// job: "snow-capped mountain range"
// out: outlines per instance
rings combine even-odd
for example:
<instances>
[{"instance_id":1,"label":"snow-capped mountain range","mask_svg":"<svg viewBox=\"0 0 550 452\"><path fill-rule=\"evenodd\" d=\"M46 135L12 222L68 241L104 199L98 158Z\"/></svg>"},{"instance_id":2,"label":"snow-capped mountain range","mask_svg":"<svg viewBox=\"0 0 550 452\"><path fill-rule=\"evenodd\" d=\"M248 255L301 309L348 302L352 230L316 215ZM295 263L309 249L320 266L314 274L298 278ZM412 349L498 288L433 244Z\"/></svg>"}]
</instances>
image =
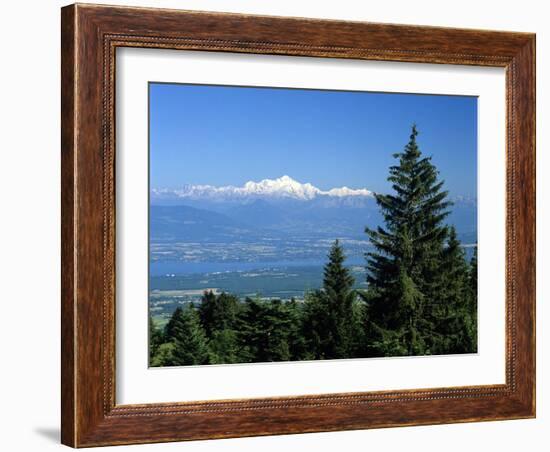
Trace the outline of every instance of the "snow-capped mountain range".
<instances>
[{"instance_id":1,"label":"snow-capped mountain range","mask_svg":"<svg viewBox=\"0 0 550 452\"><path fill-rule=\"evenodd\" d=\"M301 183L286 175L275 179L265 179L258 182L252 181L246 182L242 187L231 186L193 185L186 185L177 189L155 188L151 190L153 199L162 200L162 199L219 200L256 199L267 198L292 199L307 201L320 197L342 198L353 197L373 197L373 193L365 188L353 189L345 186L328 190L322 190L309 183Z\"/></svg>"}]
</instances>

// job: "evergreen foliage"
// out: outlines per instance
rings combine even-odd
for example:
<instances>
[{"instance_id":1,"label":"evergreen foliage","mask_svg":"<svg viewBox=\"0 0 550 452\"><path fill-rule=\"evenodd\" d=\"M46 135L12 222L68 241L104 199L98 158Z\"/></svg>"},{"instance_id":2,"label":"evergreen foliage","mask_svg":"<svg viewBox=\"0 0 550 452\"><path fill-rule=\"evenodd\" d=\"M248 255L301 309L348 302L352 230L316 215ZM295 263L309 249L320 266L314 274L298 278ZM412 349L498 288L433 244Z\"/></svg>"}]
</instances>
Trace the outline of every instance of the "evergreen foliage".
<instances>
[{"instance_id":1,"label":"evergreen foliage","mask_svg":"<svg viewBox=\"0 0 550 452\"><path fill-rule=\"evenodd\" d=\"M210 357L210 363L215 364L228 364L241 362L239 358L239 350L236 331L232 329L222 329L220 330L216 330L212 333L208 342Z\"/></svg>"},{"instance_id":2,"label":"evergreen foliage","mask_svg":"<svg viewBox=\"0 0 550 452\"><path fill-rule=\"evenodd\" d=\"M323 288L311 294L306 302L306 329L313 354L315 359L328 359L345 358L353 355L355 346L354 327L358 322L357 310L354 306L356 297L356 293L353 289L355 281L349 269L344 266L345 256L338 239L333 244L328 255L328 261L324 268L323 277Z\"/></svg>"},{"instance_id":3,"label":"evergreen foliage","mask_svg":"<svg viewBox=\"0 0 550 452\"><path fill-rule=\"evenodd\" d=\"M211 291L206 291L203 295L198 310L200 321L205 333L208 342L209 354L211 363L233 363L238 362L238 351L237 334L235 330L238 308L238 299L234 296L226 293L222 293L217 296Z\"/></svg>"},{"instance_id":4,"label":"evergreen foliage","mask_svg":"<svg viewBox=\"0 0 550 452\"><path fill-rule=\"evenodd\" d=\"M203 329L200 324L197 312L193 304L188 304L184 308L178 307L175 311L166 329L166 336L171 339L173 346L171 353L171 365L177 366L190 365L207 364L209 360L209 356L206 336Z\"/></svg>"},{"instance_id":5,"label":"evergreen foliage","mask_svg":"<svg viewBox=\"0 0 550 452\"><path fill-rule=\"evenodd\" d=\"M149 331L149 360L150 366L153 359L158 353L159 348L163 341L162 333L160 331L156 326L152 317L149 315L148 319Z\"/></svg>"},{"instance_id":6,"label":"evergreen foliage","mask_svg":"<svg viewBox=\"0 0 550 452\"><path fill-rule=\"evenodd\" d=\"M423 156L416 142L417 130L413 125L409 141L403 152L394 154L399 163L391 167L388 179L392 184L394 194L376 194L376 200L382 212L385 226L375 229L365 228L375 250L367 253L367 262L369 291L364 298L367 303L367 336L365 353L370 356L441 354L470 349L471 345L463 335L467 321L464 312L467 295L467 265L455 231L444 223L452 204L447 198L448 193L443 188L444 182L438 179L438 173L430 158Z\"/></svg>"},{"instance_id":7,"label":"evergreen foliage","mask_svg":"<svg viewBox=\"0 0 550 452\"><path fill-rule=\"evenodd\" d=\"M203 295L201 302L198 308L201 323L205 330L207 337L211 337L214 332L227 329L232 329L235 324L238 306L238 299L233 295L223 293L217 296L211 291L207 291Z\"/></svg>"},{"instance_id":8,"label":"evergreen foliage","mask_svg":"<svg viewBox=\"0 0 550 452\"><path fill-rule=\"evenodd\" d=\"M433 333L431 339L433 354L450 353L466 353L474 346L476 338L472 335L473 331L470 309L471 303L471 296L469 284L469 267L465 259L465 254L457 238L455 229L451 226L446 248L443 250L441 266L441 287L439 288L440 298L432 307L433 321L437 328Z\"/></svg>"},{"instance_id":9,"label":"evergreen foliage","mask_svg":"<svg viewBox=\"0 0 550 452\"><path fill-rule=\"evenodd\" d=\"M477 323L478 301L478 276L477 253L478 248L476 243L470 265L468 278L469 294L467 310L470 319L469 326L470 330L468 334L470 342L470 347L468 351L470 353L477 353L477 342L478 332Z\"/></svg>"},{"instance_id":10,"label":"evergreen foliage","mask_svg":"<svg viewBox=\"0 0 550 452\"><path fill-rule=\"evenodd\" d=\"M244 308L239 318L239 338L244 362L259 362L282 361L290 360L291 356L289 341L291 330L290 326L291 318L288 308L279 300L264 301L259 299L246 298Z\"/></svg>"},{"instance_id":11,"label":"evergreen foliage","mask_svg":"<svg viewBox=\"0 0 550 452\"><path fill-rule=\"evenodd\" d=\"M174 342L166 342L161 344L156 351L155 355L151 358L150 363L150 367L155 367L172 366L176 365L174 359L173 354L174 346Z\"/></svg>"},{"instance_id":12,"label":"evergreen foliage","mask_svg":"<svg viewBox=\"0 0 550 452\"><path fill-rule=\"evenodd\" d=\"M313 359L311 352L308 348L308 344L306 339L306 335L304 331L304 308L303 310L304 303L298 303L293 297L291 300L283 304L283 306L287 313L287 318L289 323L287 339L289 350L291 360L309 360Z\"/></svg>"}]
</instances>

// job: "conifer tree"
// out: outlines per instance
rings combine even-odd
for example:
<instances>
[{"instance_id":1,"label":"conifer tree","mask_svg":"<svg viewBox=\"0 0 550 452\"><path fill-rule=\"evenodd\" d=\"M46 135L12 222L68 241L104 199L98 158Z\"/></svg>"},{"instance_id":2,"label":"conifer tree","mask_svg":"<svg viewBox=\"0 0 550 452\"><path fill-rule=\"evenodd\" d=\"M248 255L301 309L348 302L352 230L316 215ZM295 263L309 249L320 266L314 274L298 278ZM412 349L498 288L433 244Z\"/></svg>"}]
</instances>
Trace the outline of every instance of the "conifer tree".
<instances>
[{"instance_id":1,"label":"conifer tree","mask_svg":"<svg viewBox=\"0 0 550 452\"><path fill-rule=\"evenodd\" d=\"M213 364L227 364L240 362L239 355L239 350L237 340L237 333L232 329L226 328L228 329L214 330L212 333L208 341L209 357L210 357L209 362Z\"/></svg>"},{"instance_id":2,"label":"conifer tree","mask_svg":"<svg viewBox=\"0 0 550 452\"><path fill-rule=\"evenodd\" d=\"M264 307L260 300L246 297L244 303L237 320L237 325L240 353L241 360L244 362L253 362L257 361L257 357L261 354L261 350L265 348L267 343L262 322L262 318L265 313Z\"/></svg>"},{"instance_id":3,"label":"conifer tree","mask_svg":"<svg viewBox=\"0 0 550 452\"><path fill-rule=\"evenodd\" d=\"M267 361L289 361L291 358L290 337L292 320L288 307L279 299L272 299L267 304L266 332L268 337L267 346L265 353Z\"/></svg>"},{"instance_id":4,"label":"conifer tree","mask_svg":"<svg viewBox=\"0 0 550 452\"><path fill-rule=\"evenodd\" d=\"M417 130L413 125L409 141L403 152L393 154L399 163L391 167L388 181L392 183L394 194L375 194L376 201L381 210L385 225L376 229L365 228L375 251L367 252L367 262L369 293L367 297L369 324L367 328L370 344L368 354L382 356L390 354L424 354L430 352L426 342L433 328L425 311L425 301L438 299L439 277L441 256L448 231L444 221L449 212L447 208L452 204L447 199L447 193L443 188L444 181L438 180L438 173L429 156L424 158L416 142Z\"/></svg>"},{"instance_id":5,"label":"conifer tree","mask_svg":"<svg viewBox=\"0 0 550 452\"><path fill-rule=\"evenodd\" d=\"M224 292L217 296L211 291L205 291L201 299L198 311L202 325L208 338L216 331L233 328L235 323L238 306L238 299L233 295Z\"/></svg>"},{"instance_id":6,"label":"conifer tree","mask_svg":"<svg viewBox=\"0 0 550 452\"><path fill-rule=\"evenodd\" d=\"M474 294L477 300L478 280L478 249L476 243L474 250L470 263L469 282L471 292Z\"/></svg>"},{"instance_id":7,"label":"conifer tree","mask_svg":"<svg viewBox=\"0 0 550 452\"><path fill-rule=\"evenodd\" d=\"M210 291L205 291L201 299L198 311L201 324L204 329L207 339L211 363L232 363L237 362L238 357L237 334L235 330L236 317L238 308L238 297L224 292L218 295Z\"/></svg>"},{"instance_id":8,"label":"conifer tree","mask_svg":"<svg viewBox=\"0 0 550 452\"><path fill-rule=\"evenodd\" d=\"M324 269L323 288L328 304L331 334L334 342L330 346L331 350L328 351L328 357L335 358L346 358L350 356L352 352L354 315L353 305L356 296L353 286L355 281L349 269L344 266L345 255L338 239L333 244L328 257L329 260Z\"/></svg>"},{"instance_id":9,"label":"conifer tree","mask_svg":"<svg viewBox=\"0 0 550 452\"><path fill-rule=\"evenodd\" d=\"M322 359L349 358L354 352L354 325L357 321L355 314L354 303L356 296L353 286L355 281L349 269L344 266L345 257L343 249L338 240L333 243L328 255L328 261L324 268L322 289L311 294L306 309L306 327L308 331L309 340L315 356Z\"/></svg>"},{"instance_id":10,"label":"conifer tree","mask_svg":"<svg viewBox=\"0 0 550 452\"><path fill-rule=\"evenodd\" d=\"M204 291L202 296L201 301L198 307L198 312L201 324L203 327L208 337L211 333L213 328L215 314L213 313L216 309L216 304L217 298L213 291Z\"/></svg>"},{"instance_id":11,"label":"conifer tree","mask_svg":"<svg viewBox=\"0 0 550 452\"><path fill-rule=\"evenodd\" d=\"M470 272L469 266L465 259L465 254L457 237L455 228L450 226L447 244L443 251L440 272L440 279L439 298L431 303L432 322L435 326L430 339L430 349L433 354L446 354L471 352L475 333L473 329L472 320L471 303L471 294L469 282Z\"/></svg>"},{"instance_id":12,"label":"conifer tree","mask_svg":"<svg viewBox=\"0 0 550 452\"><path fill-rule=\"evenodd\" d=\"M150 314L148 318L149 332L149 363L151 364L154 357L157 353L159 348L163 341L161 331L157 328L151 315Z\"/></svg>"},{"instance_id":13,"label":"conifer tree","mask_svg":"<svg viewBox=\"0 0 550 452\"><path fill-rule=\"evenodd\" d=\"M470 292L468 310L471 320L471 329L470 333L471 341L469 353L473 353L477 352L477 338L478 334L477 325L478 295L478 249L476 244L470 263L469 276L468 280Z\"/></svg>"},{"instance_id":14,"label":"conifer tree","mask_svg":"<svg viewBox=\"0 0 550 452\"><path fill-rule=\"evenodd\" d=\"M156 367L171 366L175 365L173 357L174 343L172 342L167 342L160 344L150 362L150 367Z\"/></svg>"},{"instance_id":15,"label":"conifer tree","mask_svg":"<svg viewBox=\"0 0 550 452\"><path fill-rule=\"evenodd\" d=\"M286 361L290 359L289 335L291 319L288 312L284 307L280 300L263 301L259 299L246 298L244 307L239 317L239 339L242 359L246 362L259 362Z\"/></svg>"},{"instance_id":16,"label":"conifer tree","mask_svg":"<svg viewBox=\"0 0 550 452\"><path fill-rule=\"evenodd\" d=\"M172 365L180 366L187 365L208 364L208 356L207 341L204 332L200 324L197 312L192 304L189 304L183 308L179 306L174 312L166 328L166 338L174 344L172 352Z\"/></svg>"},{"instance_id":17,"label":"conifer tree","mask_svg":"<svg viewBox=\"0 0 550 452\"><path fill-rule=\"evenodd\" d=\"M292 297L291 300L285 303L283 307L287 310L289 323L288 338L288 343L290 355L292 360L296 360L311 359L310 353L308 352L307 345L303 329L303 303L299 303Z\"/></svg>"},{"instance_id":18,"label":"conifer tree","mask_svg":"<svg viewBox=\"0 0 550 452\"><path fill-rule=\"evenodd\" d=\"M301 331L306 343L305 359L325 359L325 353L326 343L332 341L332 336L328 333L327 316L328 309L325 302L326 300L320 290L310 292L306 292L304 297L303 318Z\"/></svg>"}]
</instances>

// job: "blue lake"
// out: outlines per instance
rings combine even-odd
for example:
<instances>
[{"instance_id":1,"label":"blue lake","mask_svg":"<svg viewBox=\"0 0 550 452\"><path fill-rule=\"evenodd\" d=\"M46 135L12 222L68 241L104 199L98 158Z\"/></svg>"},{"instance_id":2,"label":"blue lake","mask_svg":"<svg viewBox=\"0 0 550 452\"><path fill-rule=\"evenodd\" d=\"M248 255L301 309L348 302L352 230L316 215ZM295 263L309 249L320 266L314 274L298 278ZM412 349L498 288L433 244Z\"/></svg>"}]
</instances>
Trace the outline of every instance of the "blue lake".
<instances>
[{"instance_id":1,"label":"blue lake","mask_svg":"<svg viewBox=\"0 0 550 452\"><path fill-rule=\"evenodd\" d=\"M286 267L322 266L327 262L308 260L310 261L285 261L263 262L197 262L175 261L155 261L150 263L149 271L151 276L162 276L168 274L182 275L189 274L223 272L230 272L247 271L259 269ZM347 259L346 265L365 265L364 259L358 258L356 259Z\"/></svg>"}]
</instances>

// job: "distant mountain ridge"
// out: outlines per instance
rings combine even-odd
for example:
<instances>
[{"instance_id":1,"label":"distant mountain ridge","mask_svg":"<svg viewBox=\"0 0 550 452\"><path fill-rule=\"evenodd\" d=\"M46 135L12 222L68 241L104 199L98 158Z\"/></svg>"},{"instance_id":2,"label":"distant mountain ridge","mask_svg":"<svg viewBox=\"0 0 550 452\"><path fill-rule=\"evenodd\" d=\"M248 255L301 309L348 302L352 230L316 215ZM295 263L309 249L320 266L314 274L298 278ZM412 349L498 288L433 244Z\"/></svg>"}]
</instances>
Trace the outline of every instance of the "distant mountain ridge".
<instances>
[{"instance_id":1,"label":"distant mountain ridge","mask_svg":"<svg viewBox=\"0 0 550 452\"><path fill-rule=\"evenodd\" d=\"M150 231L153 255L158 259L174 259L178 256L183 259L193 261L248 259L253 260L292 260L314 256L320 260L326 253L326 244L337 238L342 239L348 252L357 256L365 251L365 226L372 228L383 225L383 217L372 191L365 189L353 189L345 187L322 190L308 183L303 184L286 175L276 179L267 179L257 182L248 182L241 187L228 186L216 187L209 185L188 185L176 190L168 189L152 190L150 210ZM464 197L454 197L447 222L455 226L461 241L465 244L475 243L477 239L477 199Z\"/></svg>"},{"instance_id":2,"label":"distant mountain ridge","mask_svg":"<svg viewBox=\"0 0 550 452\"><path fill-rule=\"evenodd\" d=\"M310 201L318 197L339 198L355 197L372 198L374 193L365 188L355 189L344 186L327 190L322 190L309 183L301 183L287 175L274 179L264 179L258 182L248 181L242 187L238 187L230 185L217 187L212 185L186 185L178 189L156 188L151 190L152 201L181 200L198 200L219 201L257 199L289 199L305 201Z\"/></svg>"},{"instance_id":3,"label":"distant mountain ridge","mask_svg":"<svg viewBox=\"0 0 550 452\"><path fill-rule=\"evenodd\" d=\"M222 242L238 236L246 236L253 240L257 240L262 234L261 229L221 213L187 206L181 205L177 206L150 206L150 231L152 240L182 240L203 241L214 240Z\"/></svg>"}]
</instances>

